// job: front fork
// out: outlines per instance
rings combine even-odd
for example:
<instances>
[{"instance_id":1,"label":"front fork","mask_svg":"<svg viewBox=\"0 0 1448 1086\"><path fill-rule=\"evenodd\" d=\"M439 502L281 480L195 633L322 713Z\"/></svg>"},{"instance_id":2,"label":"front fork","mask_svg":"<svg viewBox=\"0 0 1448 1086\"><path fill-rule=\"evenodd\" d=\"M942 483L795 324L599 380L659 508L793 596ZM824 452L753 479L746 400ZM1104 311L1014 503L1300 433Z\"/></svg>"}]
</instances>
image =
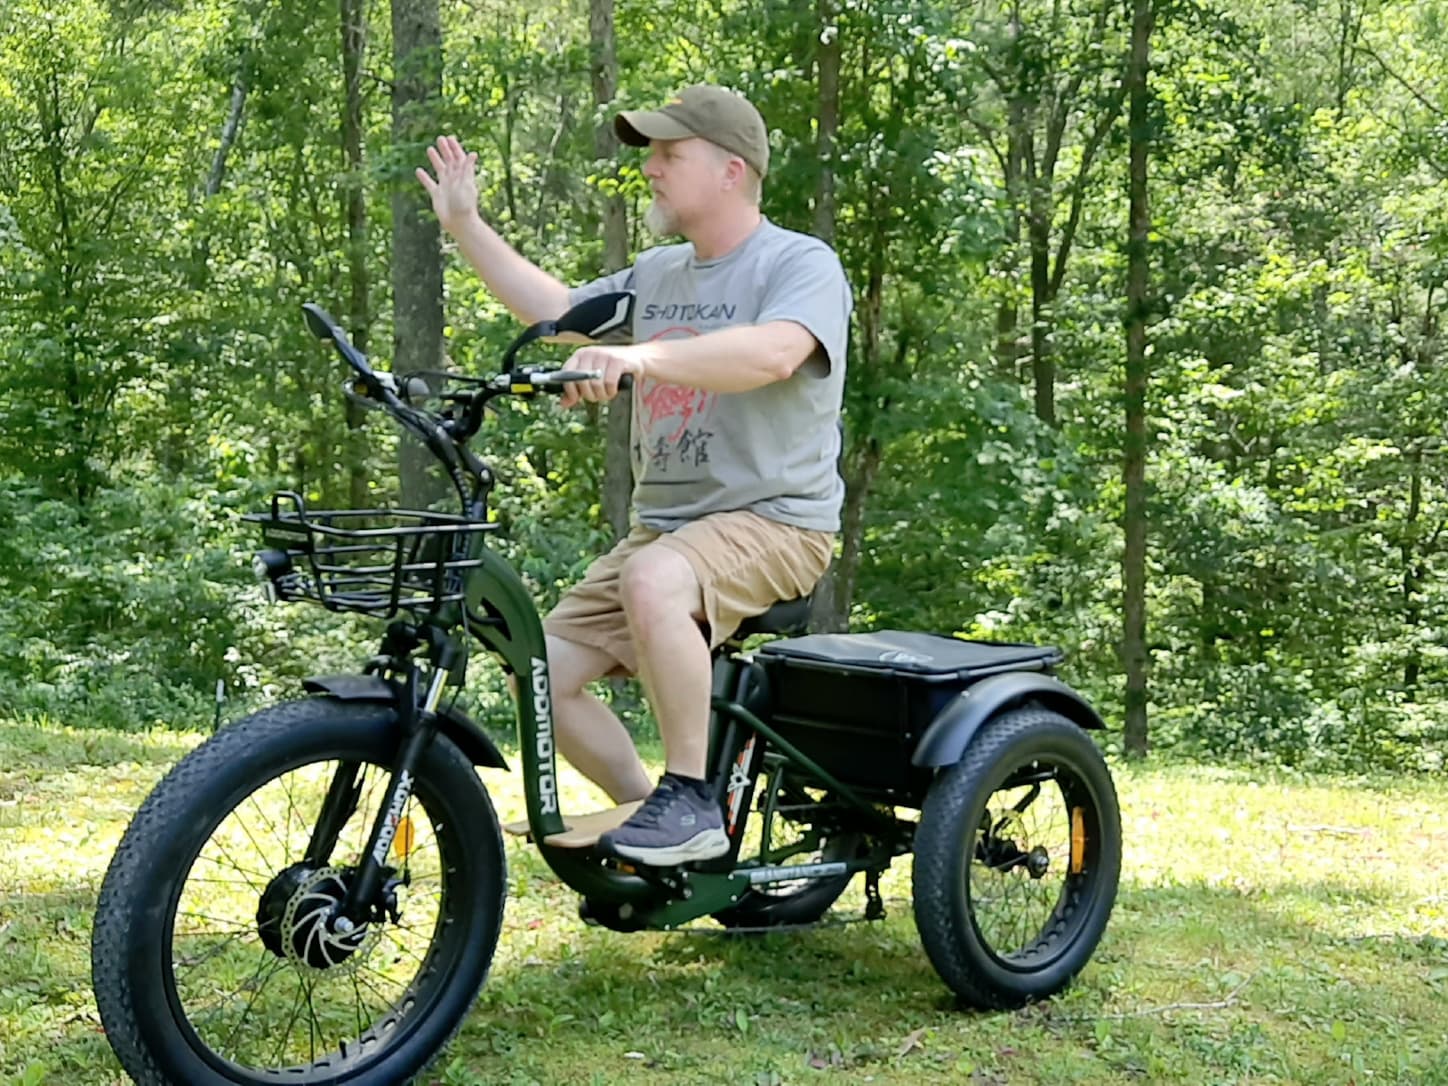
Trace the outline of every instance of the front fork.
<instances>
[{"instance_id":1,"label":"front fork","mask_svg":"<svg viewBox=\"0 0 1448 1086\"><path fill-rule=\"evenodd\" d=\"M390 871L386 861L413 791L418 763L436 733L437 711L456 661L457 650L446 644L433 653L432 667L426 671L416 663L410 663L396 702L402 739L382 799L382 803L334 921L338 930L345 932L371 919ZM343 763L335 773L307 850L306 863L320 866L331 856L341 831L355 811L360 796L359 763ZM418 696L425 683L426 693Z\"/></svg>"}]
</instances>

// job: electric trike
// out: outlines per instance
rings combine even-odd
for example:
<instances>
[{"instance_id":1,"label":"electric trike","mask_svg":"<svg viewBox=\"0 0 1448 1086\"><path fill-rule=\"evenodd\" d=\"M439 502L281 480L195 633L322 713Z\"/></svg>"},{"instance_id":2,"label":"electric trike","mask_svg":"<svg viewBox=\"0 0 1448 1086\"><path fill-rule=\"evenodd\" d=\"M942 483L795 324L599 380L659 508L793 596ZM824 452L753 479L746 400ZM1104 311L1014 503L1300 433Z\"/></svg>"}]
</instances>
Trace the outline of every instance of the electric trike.
<instances>
[{"instance_id":1,"label":"electric trike","mask_svg":"<svg viewBox=\"0 0 1448 1086\"><path fill-rule=\"evenodd\" d=\"M307 325L348 363L347 394L382 410L429 449L450 479L455 509L312 510L298 493L279 493L256 519L264 541L256 569L274 595L386 621L378 652L356 673L308 678L303 696L230 723L180 760L135 813L104 878L93 931L93 983L104 1029L127 1072L142 1084L291 1083L391 1086L414 1079L460 1027L486 978L500 934L507 884L503 831L477 767L507 767L498 745L455 702L475 648L483 650L512 677L527 820L507 828L528 837L556 876L579 894L582 919L622 932L708 925L742 933L820 922L854 878L863 881L865 919L884 915L879 879L895 858L912 855L913 915L929 962L964 1004L1007 1009L1056 994L1088 963L1113 909L1122 852L1114 782L1090 733L1104 723L1081 696L1053 674L1062 654L1046 646L977 642L909 630L806 635L809 600L784 601L750 621L715 655L710 746L713 789L723 811L731 850L718 859L661 869L602 854L597 840L634 808L572 812L559 788L548 659L533 590L489 542L493 471L471 446L488 408L510 397L540 397L591 375L518 362L523 347L565 333L597 339L628 325L630 296L604 295L529 328L512 343L497 376L377 372L323 309L305 306Z\"/></svg>"}]
</instances>

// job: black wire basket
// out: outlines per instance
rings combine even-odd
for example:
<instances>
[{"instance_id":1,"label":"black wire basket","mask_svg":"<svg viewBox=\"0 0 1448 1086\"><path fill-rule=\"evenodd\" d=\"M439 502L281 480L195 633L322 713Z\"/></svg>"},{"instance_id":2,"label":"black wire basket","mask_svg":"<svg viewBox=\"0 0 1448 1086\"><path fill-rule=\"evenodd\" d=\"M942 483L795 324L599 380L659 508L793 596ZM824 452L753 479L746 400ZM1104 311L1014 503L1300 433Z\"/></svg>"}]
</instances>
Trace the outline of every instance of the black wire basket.
<instances>
[{"instance_id":1,"label":"black wire basket","mask_svg":"<svg viewBox=\"0 0 1448 1086\"><path fill-rule=\"evenodd\" d=\"M291 491L274 494L269 511L244 518L260 525L267 550L257 555L256 568L281 600L319 603L330 610L361 613L380 618L391 618L400 611L427 612L463 600L467 571L481 565L478 536L499 526L450 514L400 509L352 510L308 510L302 497Z\"/></svg>"}]
</instances>

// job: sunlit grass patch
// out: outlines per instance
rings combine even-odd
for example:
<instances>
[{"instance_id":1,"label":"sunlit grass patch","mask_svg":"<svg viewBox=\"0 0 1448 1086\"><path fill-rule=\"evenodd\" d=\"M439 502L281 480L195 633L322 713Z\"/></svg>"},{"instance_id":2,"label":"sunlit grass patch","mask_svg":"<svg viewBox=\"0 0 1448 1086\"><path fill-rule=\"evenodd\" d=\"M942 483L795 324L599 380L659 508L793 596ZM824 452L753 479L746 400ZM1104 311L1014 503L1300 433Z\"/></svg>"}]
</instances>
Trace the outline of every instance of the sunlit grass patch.
<instances>
[{"instance_id":1,"label":"sunlit grass patch","mask_svg":"<svg viewBox=\"0 0 1448 1086\"><path fill-rule=\"evenodd\" d=\"M889 916L880 924L846 923L767 937L610 932L580 924L575 900L524 841L509 839L509 902L493 972L469 1020L428 1081L458 1084L924 1082L1011 1083L1448 1083L1448 788L1443 782L1306 778L1186 766L1116 767L1127 852L1117 908L1100 949L1073 987L1055 1000L1017 1013L981 1014L956 1008L923 954L911 920L909 859L898 860L883 885ZM168 765L200 737L162 733L120 735L37 722L0 721L0 826L12 860L0 888L0 1082L98 1084L124 1081L101 1035L89 986L89 939L95 890L128 817ZM503 819L522 816L518 775L488 770L482 773ZM565 792L579 809L604 805L602 796L565 771ZM853 886L833 915L844 920L863 911L863 895Z\"/></svg>"}]
</instances>

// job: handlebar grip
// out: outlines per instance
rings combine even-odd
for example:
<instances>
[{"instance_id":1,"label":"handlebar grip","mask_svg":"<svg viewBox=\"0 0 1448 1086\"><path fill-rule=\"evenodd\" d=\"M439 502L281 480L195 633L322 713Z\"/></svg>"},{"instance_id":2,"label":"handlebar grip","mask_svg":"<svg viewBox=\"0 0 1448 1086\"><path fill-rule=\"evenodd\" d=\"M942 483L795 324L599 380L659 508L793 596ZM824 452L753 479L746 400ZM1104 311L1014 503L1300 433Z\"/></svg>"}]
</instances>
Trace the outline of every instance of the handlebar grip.
<instances>
[{"instance_id":1,"label":"handlebar grip","mask_svg":"<svg viewBox=\"0 0 1448 1086\"><path fill-rule=\"evenodd\" d=\"M602 373L598 371L589 371L561 369L537 373L533 377L534 382L540 385L561 386L566 383L585 380L594 380L601 379ZM618 386L619 391L627 391L633 387L633 374L622 374Z\"/></svg>"}]
</instances>

